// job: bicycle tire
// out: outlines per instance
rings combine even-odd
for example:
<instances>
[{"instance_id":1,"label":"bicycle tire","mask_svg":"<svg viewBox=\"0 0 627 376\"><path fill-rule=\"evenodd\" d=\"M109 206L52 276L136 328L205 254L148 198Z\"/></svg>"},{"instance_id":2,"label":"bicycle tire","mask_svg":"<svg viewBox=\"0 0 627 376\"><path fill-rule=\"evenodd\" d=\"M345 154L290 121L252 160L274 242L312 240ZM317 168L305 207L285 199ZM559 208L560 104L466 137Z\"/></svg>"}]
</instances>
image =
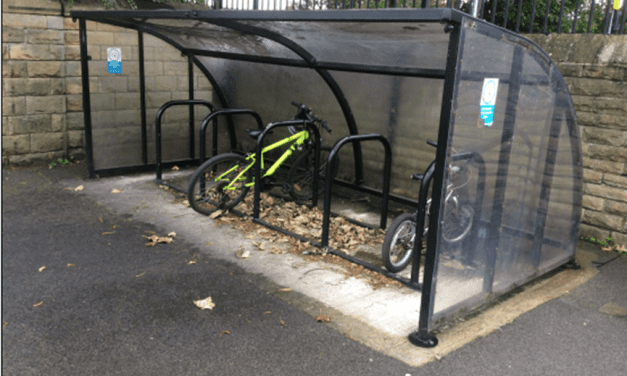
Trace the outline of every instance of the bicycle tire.
<instances>
[{"instance_id":1,"label":"bicycle tire","mask_svg":"<svg viewBox=\"0 0 627 376\"><path fill-rule=\"evenodd\" d=\"M309 147L299 156L291 168L287 180L291 187L288 192L293 199L299 201L304 201L311 200L313 191L314 147ZM328 156L333 148L326 146L321 146L320 151L320 157L318 194L320 195L324 193L326 181L326 169L328 160ZM339 163L339 154L334 159L331 171L332 180L337 174Z\"/></svg>"},{"instance_id":2,"label":"bicycle tire","mask_svg":"<svg viewBox=\"0 0 627 376\"><path fill-rule=\"evenodd\" d=\"M230 153L215 156L206 161L195 171L190 180L187 193L188 200L192 208L201 214L208 215L219 209L224 210L229 210L239 203L247 194L250 187L246 187L245 184L253 180L253 168L249 169L245 174L243 180L235 185L235 189L225 192L223 188L240 172L242 167L245 167L249 163L246 158L238 154ZM226 173L220 181L216 181L216 177L219 177Z\"/></svg>"},{"instance_id":3,"label":"bicycle tire","mask_svg":"<svg viewBox=\"0 0 627 376\"><path fill-rule=\"evenodd\" d=\"M382 260L387 270L394 273L399 272L406 268L412 260L416 230L416 213L404 213L395 218L389 227L385 236L382 248Z\"/></svg>"},{"instance_id":4,"label":"bicycle tire","mask_svg":"<svg viewBox=\"0 0 627 376\"><path fill-rule=\"evenodd\" d=\"M444 219L441 223L441 231L443 240L450 244L454 244L464 239L470 232L474 217L474 210L471 205L463 204L459 208L459 213L456 214L453 210L445 208L444 213Z\"/></svg>"}]
</instances>

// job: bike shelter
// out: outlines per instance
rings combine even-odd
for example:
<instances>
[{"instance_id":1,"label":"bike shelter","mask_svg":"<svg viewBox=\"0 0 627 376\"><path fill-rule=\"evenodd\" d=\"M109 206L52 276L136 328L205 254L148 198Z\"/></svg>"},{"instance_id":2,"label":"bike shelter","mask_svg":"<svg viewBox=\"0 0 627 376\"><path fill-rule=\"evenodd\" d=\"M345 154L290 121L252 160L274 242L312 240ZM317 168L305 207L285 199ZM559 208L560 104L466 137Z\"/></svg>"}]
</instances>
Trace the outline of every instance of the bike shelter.
<instances>
[{"instance_id":1,"label":"bike shelter","mask_svg":"<svg viewBox=\"0 0 627 376\"><path fill-rule=\"evenodd\" d=\"M418 229L424 219L426 198L430 197L423 282L418 283L419 252L415 252L411 281L371 265L367 265L421 290L419 329L409 337L413 344L429 347L438 344L431 332L447 319L490 302L513 289L563 265L574 265L582 201L582 165L579 135L573 105L562 75L550 57L529 39L452 9L390 9L386 10L268 11L157 10L153 11L74 11L70 14L79 21L86 148L89 176L156 170L159 183L162 168L183 163L199 164L210 147L212 155L231 149L254 150L255 142L246 136L245 127L263 129L262 119L288 119L291 99L308 104L333 127L332 135L324 135L334 146L329 158L341 155L340 175L333 183L326 181L328 194L334 185L383 198L380 228L386 227L388 201L404 203L417 211ZM86 20L136 30L138 40L137 75L140 98L136 121L90 107L90 61ZM187 57L188 99L166 102L157 113L153 139L147 121L143 35L147 33L170 44ZM472 209L472 225L468 236L457 242L447 241L442 232L453 218L445 215L449 201L447 185L453 169L462 164L472 172L459 201ZM170 128L162 132L161 119L165 112L181 106L189 108L189 129ZM215 93L211 101L194 98L194 76L200 74ZM331 195L325 194L322 247L351 260L327 244ZM259 184L255 185L255 221L268 225L258 218ZM411 181L410 175L423 172L423 185ZM258 160L267 129L257 139ZM207 114L194 113L194 107L206 108ZM437 149L426 145L428 139L437 141ZM180 143L168 143L172 137L183 137Z\"/></svg>"}]
</instances>

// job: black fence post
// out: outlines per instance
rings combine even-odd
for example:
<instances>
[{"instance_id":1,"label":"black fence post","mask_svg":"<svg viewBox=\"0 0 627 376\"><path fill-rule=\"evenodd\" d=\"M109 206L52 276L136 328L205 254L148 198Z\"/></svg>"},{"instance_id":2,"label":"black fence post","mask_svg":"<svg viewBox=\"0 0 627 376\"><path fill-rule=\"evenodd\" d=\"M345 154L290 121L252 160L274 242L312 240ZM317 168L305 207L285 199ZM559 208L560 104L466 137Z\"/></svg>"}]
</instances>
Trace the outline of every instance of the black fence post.
<instances>
[{"instance_id":1,"label":"black fence post","mask_svg":"<svg viewBox=\"0 0 627 376\"><path fill-rule=\"evenodd\" d=\"M92 59L88 54L87 45L86 26L86 22L84 18L80 18L79 23L80 53L81 59L81 69L82 89L83 111L85 135L85 145L88 170L88 175L90 179L95 178L94 168L93 153L92 127L91 116L90 95L89 74L88 61Z\"/></svg>"}]
</instances>

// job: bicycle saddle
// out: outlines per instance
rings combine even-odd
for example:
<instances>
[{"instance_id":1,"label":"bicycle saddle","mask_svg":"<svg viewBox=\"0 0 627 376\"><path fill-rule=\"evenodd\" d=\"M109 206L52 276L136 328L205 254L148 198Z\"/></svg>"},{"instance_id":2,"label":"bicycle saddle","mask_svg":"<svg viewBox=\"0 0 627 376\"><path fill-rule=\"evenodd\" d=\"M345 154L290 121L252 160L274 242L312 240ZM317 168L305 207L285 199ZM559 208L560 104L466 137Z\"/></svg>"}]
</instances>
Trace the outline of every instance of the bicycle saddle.
<instances>
[{"instance_id":1,"label":"bicycle saddle","mask_svg":"<svg viewBox=\"0 0 627 376\"><path fill-rule=\"evenodd\" d=\"M264 130L262 129L246 129L247 133L248 131L249 136L255 140L257 140L259 136ZM271 134L273 132L271 131L267 133Z\"/></svg>"}]
</instances>

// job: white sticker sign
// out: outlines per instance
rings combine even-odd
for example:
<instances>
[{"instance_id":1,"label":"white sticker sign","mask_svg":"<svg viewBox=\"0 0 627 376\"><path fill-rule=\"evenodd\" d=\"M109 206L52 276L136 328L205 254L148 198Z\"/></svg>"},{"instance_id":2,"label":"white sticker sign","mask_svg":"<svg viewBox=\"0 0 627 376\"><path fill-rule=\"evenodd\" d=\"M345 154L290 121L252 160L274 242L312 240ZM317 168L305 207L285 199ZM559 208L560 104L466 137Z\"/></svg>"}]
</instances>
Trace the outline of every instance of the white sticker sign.
<instances>
[{"instance_id":1,"label":"white sticker sign","mask_svg":"<svg viewBox=\"0 0 627 376\"><path fill-rule=\"evenodd\" d=\"M481 97L480 104L480 117L484 122L484 126L489 127L493 125L494 112L497 94L498 86L498 78L486 78L484 80Z\"/></svg>"},{"instance_id":2,"label":"white sticker sign","mask_svg":"<svg viewBox=\"0 0 627 376\"><path fill-rule=\"evenodd\" d=\"M117 74L122 73L121 60L121 48L109 47L107 49L108 69L108 73Z\"/></svg>"}]
</instances>

